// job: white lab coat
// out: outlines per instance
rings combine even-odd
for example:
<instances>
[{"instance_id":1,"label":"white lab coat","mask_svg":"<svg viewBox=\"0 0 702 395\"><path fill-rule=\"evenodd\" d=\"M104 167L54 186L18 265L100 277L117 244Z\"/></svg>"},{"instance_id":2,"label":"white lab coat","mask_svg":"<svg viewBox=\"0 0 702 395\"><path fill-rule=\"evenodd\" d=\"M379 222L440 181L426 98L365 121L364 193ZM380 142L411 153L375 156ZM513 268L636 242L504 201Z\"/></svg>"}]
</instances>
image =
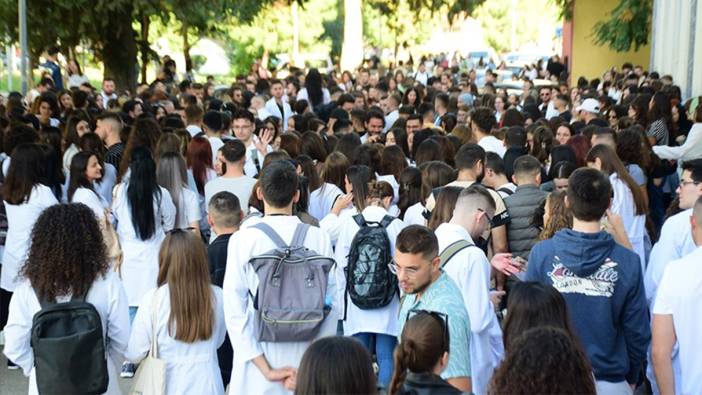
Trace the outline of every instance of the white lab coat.
<instances>
[{"instance_id":1,"label":"white lab coat","mask_svg":"<svg viewBox=\"0 0 702 395\"><path fill-rule=\"evenodd\" d=\"M100 196L96 193L87 188L80 187L75 190L71 203L80 203L84 204L90 208L95 214L99 221L103 221L106 214L106 210L108 206L107 202Z\"/></svg>"},{"instance_id":2,"label":"white lab coat","mask_svg":"<svg viewBox=\"0 0 702 395\"><path fill-rule=\"evenodd\" d=\"M112 211L116 221L116 230L123 253L123 261L121 267L121 275L130 306L137 306L146 292L156 287L158 271L158 256L161 244L165 236L165 232L173 229L175 223L176 211L170 195L166 189L159 187L161 191L160 201L155 196L153 200L155 217L155 233L149 240L142 240L138 238L132 220L130 207L127 198L127 184L121 183L118 188L113 202Z\"/></svg>"},{"instance_id":3,"label":"white lab coat","mask_svg":"<svg viewBox=\"0 0 702 395\"><path fill-rule=\"evenodd\" d=\"M473 390L474 394L486 394L489 381L495 368L499 365L504 353L501 329L494 311L494 307L489 296L490 270L490 264L483 252L478 247L468 247L459 252L442 268L460 288L470 320L471 332L470 349ZM459 225L443 223L434 231L439 242L439 251L442 251L451 244L459 240L465 240L473 243L472 239L467 231Z\"/></svg>"},{"instance_id":4,"label":"white lab coat","mask_svg":"<svg viewBox=\"0 0 702 395\"><path fill-rule=\"evenodd\" d=\"M407 226L412 225L419 225L426 226L427 221L423 214L426 209L424 205L420 201L408 208L405 212L403 220Z\"/></svg>"},{"instance_id":5,"label":"white lab coat","mask_svg":"<svg viewBox=\"0 0 702 395\"><path fill-rule=\"evenodd\" d=\"M199 223L203 216L201 210L200 195L186 187L181 187L181 192L179 198L179 206L177 212L177 218L174 226L175 228L184 229L189 227L191 223L195 222Z\"/></svg>"},{"instance_id":6,"label":"white lab coat","mask_svg":"<svg viewBox=\"0 0 702 395\"><path fill-rule=\"evenodd\" d=\"M353 239L360 228L352 216L348 216L343 219L335 250L336 272L336 279L338 286L337 305L341 306L340 317L344 318L343 306L346 306L346 318L344 322L344 335L349 336L359 333L371 333L384 334L397 337L399 333L399 323L397 316L399 309L399 288L398 295L387 306L375 309L360 309L345 295L346 279L344 271L348 264L348 257ZM380 222L385 215L391 215L384 208L377 206L369 206L364 209L362 214L367 222ZM395 243L397 236L404 227L404 223L398 219L394 219L386 229L390 243L390 254L394 256Z\"/></svg>"},{"instance_id":7,"label":"white lab coat","mask_svg":"<svg viewBox=\"0 0 702 395\"><path fill-rule=\"evenodd\" d=\"M636 206L634 201L632 192L626 183L618 177L615 172L609 177L613 191L613 196L611 208L612 212L621 216L627 235L635 253L639 256L641 265L642 273L646 271L646 258L644 240L646 230L645 225L646 215L636 215Z\"/></svg>"},{"instance_id":8,"label":"white lab coat","mask_svg":"<svg viewBox=\"0 0 702 395\"><path fill-rule=\"evenodd\" d=\"M42 184L35 184L27 202L17 205L13 205L5 201L5 205L8 224L8 228L3 256L0 283L0 287L10 292L14 291L18 274L27 256L29 250L32 228L44 209L59 203L49 187Z\"/></svg>"},{"instance_id":9,"label":"white lab coat","mask_svg":"<svg viewBox=\"0 0 702 395\"><path fill-rule=\"evenodd\" d=\"M86 300L94 306L101 318L108 362L107 366L109 378L107 394L121 394L118 381L118 370L123 362L129 336L129 322L127 301L125 292L116 274L110 270L102 277L98 277L90 287ZM22 368L24 374L30 378L28 391L29 395L38 394L34 366L33 351L30 344L32 323L34 315L41 309L38 299L28 280L25 280L18 285L10 303L8 322L5 328L5 341L4 352L6 356ZM70 300L70 296L58 298L61 303Z\"/></svg>"},{"instance_id":10,"label":"white lab coat","mask_svg":"<svg viewBox=\"0 0 702 395\"><path fill-rule=\"evenodd\" d=\"M334 184L324 182L321 186L310 193L308 213L320 221L331 212L334 203L339 196L343 195L343 192Z\"/></svg>"},{"instance_id":11,"label":"white lab coat","mask_svg":"<svg viewBox=\"0 0 702 395\"><path fill-rule=\"evenodd\" d=\"M133 323L126 356L128 360L138 363L145 358L151 347L152 331L152 305L154 301L158 300L158 305L156 325L158 356L166 365L166 394L170 395L183 394L223 394L224 390L217 358L217 349L223 343L226 333L226 329L224 321L222 292L219 287L211 286L214 297L214 323L212 336L207 340L198 341L194 343L186 343L175 339L168 331L168 323L171 312L170 295L167 283L159 288L147 292L141 302Z\"/></svg>"},{"instance_id":12,"label":"white lab coat","mask_svg":"<svg viewBox=\"0 0 702 395\"><path fill-rule=\"evenodd\" d=\"M686 139L683 145L674 147L665 145L656 146L652 147L654 153L662 159L679 160L684 162L685 161L695 159L702 157L702 123L695 123L690 130Z\"/></svg>"},{"instance_id":13,"label":"white lab coat","mask_svg":"<svg viewBox=\"0 0 702 395\"><path fill-rule=\"evenodd\" d=\"M224 311L227 328L234 350L234 357L229 394L290 394L280 382L269 382L252 362L253 358L263 354L272 368L281 368L287 366L298 367L303 354L312 341L300 342L259 342L254 335L254 311L250 294L255 294L258 286L258 277L248 262L250 258L262 254L275 248L275 244L258 229L243 228L231 236L228 247L227 266L223 283ZM334 257L328 235L320 229L312 227L308 230L304 244L308 248L323 256ZM262 221L270 226L287 242L291 241L295 229L300 220L294 216L265 216ZM338 315L337 306L332 306L332 310L323 323L317 338L335 335ZM330 272L327 292L331 297L333 303L336 292L335 276Z\"/></svg>"},{"instance_id":14,"label":"white lab coat","mask_svg":"<svg viewBox=\"0 0 702 395\"><path fill-rule=\"evenodd\" d=\"M649 262L644 275L644 284L647 300L651 308L657 291L657 290L666 267L669 262L680 259L696 249L692 235L690 224L690 218L693 212L692 207L674 215L667 219L663 225L658 242L654 245L651 251Z\"/></svg>"},{"instance_id":15,"label":"white lab coat","mask_svg":"<svg viewBox=\"0 0 702 395\"><path fill-rule=\"evenodd\" d=\"M336 245L339 235L341 231L341 226L344 222L345 218L358 214L358 211L355 206L352 206L342 209L338 216L333 213L327 214L323 219L319 221L319 227L327 233L332 243L332 245Z\"/></svg>"},{"instance_id":16,"label":"white lab coat","mask_svg":"<svg viewBox=\"0 0 702 395\"><path fill-rule=\"evenodd\" d=\"M283 101L283 108L284 114L281 114L280 109L276 103L275 98L271 98L266 102L265 107L266 111L271 114L271 115L280 119L282 123L282 129L285 130L288 124L288 119L293 115L292 110L290 106L287 102Z\"/></svg>"},{"instance_id":17,"label":"white lab coat","mask_svg":"<svg viewBox=\"0 0 702 395\"><path fill-rule=\"evenodd\" d=\"M258 137L254 135L252 140L248 147L247 147L245 164L244 165L244 171L245 175L254 178L259 173L260 169L262 169L265 156L256 148L255 142L258 141ZM269 144L267 147L267 153L272 152L272 148Z\"/></svg>"}]
</instances>

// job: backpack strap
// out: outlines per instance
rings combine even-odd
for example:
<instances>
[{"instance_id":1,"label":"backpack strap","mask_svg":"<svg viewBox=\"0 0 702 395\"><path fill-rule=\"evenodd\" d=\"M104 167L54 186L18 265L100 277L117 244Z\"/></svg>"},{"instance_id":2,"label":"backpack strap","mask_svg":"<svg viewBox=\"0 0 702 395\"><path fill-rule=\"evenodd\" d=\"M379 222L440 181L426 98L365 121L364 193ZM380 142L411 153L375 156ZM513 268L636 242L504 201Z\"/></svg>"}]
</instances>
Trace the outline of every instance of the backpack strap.
<instances>
[{"instance_id":1,"label":"backpack strap","mask_svg":"<svg viewBox=\"0 0 702 395\"><path fill-rule=\"evenodd\" d=\"M85 290L84 294L80 295L73 294L70 300L71 301L77 301L84 302L90 289L90 286L87 286L89 287Z\"/></svg>"},{"instance_id":2,"label":"backpack strap","mask_svg":"<svg viewBox=\"0 0 702 395\"><path fill-rule=\"evenodd\" d=\"M354 221L361 227L366 226L367 223L366 223L365 219L362 214L361 215L360 213L353 216Z\"/></svg>"},{"instance_id":3,"label":"backpack strap","mask_svg":"<svg viewBox=\"0 0 702 395\"><path fill-rule=\"evenodd\" d=\"M387 228L395 219L396 218L389 215L385 215L381 221L380 224L383 228Z\"/></svg>"},{"instance_id":4,"label":"backpack strap","mask_svg":"<svg viewBox=\"0 0 702 395\"><path fill-rule=\"evenodd\" d=\"M502 192L509 196L510 195L511 195L515 192L510 189L506 187L504 187L497 190L498 192Z\"/></svg>"},{"instance_id":5,"label":"backpack strap","mask_svg":"<svg viewBox=\"0 0 702 395\"><path fill-rule=\"evenodd\" d=\"M292 247L303 247L307 232L310 226L310 225L303 223L299 223L296 228L290 245Z\"/></svg>"},{"instance_id":6,"label":"backpack strap","mask_svg":"<svg viewBox=\"0 0 702 395\"><path fill-rule=\"evenodd\" d=\"M260 222L250 227L258 229L264 233L268 238L276 244L276 247L280 248L287 247L287 244L274 229L267 224L262 222Z\"/></svg>"},{"instance_id":7,"label":"backpack strap","mask_svg":"<svg viewBox=\"0 0 702 395\"><path fill-rule=\"evenodd\" d=\"M440 255L440 264L442 269L456 254L464 249L475 245L465 240L461 239L452 243L443 250Z\"/></svg>"}]
</instances>

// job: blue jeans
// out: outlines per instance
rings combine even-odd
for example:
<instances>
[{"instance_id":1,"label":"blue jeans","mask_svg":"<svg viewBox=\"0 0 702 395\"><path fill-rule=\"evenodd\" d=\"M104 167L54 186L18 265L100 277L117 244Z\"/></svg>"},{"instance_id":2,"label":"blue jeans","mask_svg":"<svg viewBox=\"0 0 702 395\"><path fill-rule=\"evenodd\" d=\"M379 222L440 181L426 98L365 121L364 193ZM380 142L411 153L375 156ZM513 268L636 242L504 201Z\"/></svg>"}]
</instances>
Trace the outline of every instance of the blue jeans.
<instances>
[{"instance_id":1,"label":"blue jeans","mask_svg":"<svg viewBox=\"0 0 702 395\"><path fill-rule=\"evenodd\" d=\"M380 384L387 388L391 379L393 371L393 353L397 343L397 337L385 334L367 333L358 333L353 335L353 337L360 341L370 352L371 354L375 353L379 369L378 380L379 384Z\"/></svg>"}]
</instances>

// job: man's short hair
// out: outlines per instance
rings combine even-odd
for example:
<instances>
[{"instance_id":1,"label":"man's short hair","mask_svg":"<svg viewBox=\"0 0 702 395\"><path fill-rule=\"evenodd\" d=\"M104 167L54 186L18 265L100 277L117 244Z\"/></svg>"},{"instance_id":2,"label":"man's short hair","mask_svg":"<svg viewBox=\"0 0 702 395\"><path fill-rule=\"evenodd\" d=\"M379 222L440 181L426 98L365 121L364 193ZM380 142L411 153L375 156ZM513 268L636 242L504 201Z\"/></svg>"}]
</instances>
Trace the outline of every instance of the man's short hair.
<instances>
[{"instance_id":1,"label":"man's short hair","mask_svg":"<svg viewBox=\"0 0 702 395\"><path fill-rule=\"evenodd\" d=\"M422 115L417 113L414 113L408 117L407 122L414 120L416 120L420 122L420 126L422 122Z\"/></svg>"},{"instance_id":2,"label":"man's short hair","mask_svg":"<svg viewBox=\"0 0 702 395\"><path fill-rule=\"evenodd\" d=\"M691 175L691 179L696 182L702 182L702 159L696 159L692 160L686 161L682 163L682 171L690 171Z\"/></svg>"},{"instance_id":3,"label":"man's short hair","mask_svg":"<svg viewBox=\"0 0 702 395\"><path fill-rule=\"evenodd\" d=\"M568 184L567 195L568 201L574 217L580 220L591 222L598 221L602 218L609 207L612 194L612 187L608 178L601 172L595 169L589 168L580 168L571 174Z\"/></svg>"},{"instance_id":4,"label":"man's short hair","mask_svg":"<svg viewBox=\"0 0 702 395\"><path fill-rule=\"evenodd\" d=\"M525 176L535 176L541 172L541 165L539 161L534 157L530 155L524 155L517 158L514 163L514 175L518 177Z\"/></svg>"},{"instance_id":5,"label":"man's short hair","mask_svg":"<svg viewBox=\"0 0 702 395\"><path fill-rule=\"evenodd\" d=\"M238 119L245 119L249 120L252 124L255 124L255 118L253 114L249 111L246 109L240 109L232 114L232 121L234 121Z\"/></svg>"},{"instance_id":6,"label":"man's short hair","mask_svg":"<svg viewBox=\"0 0 702 395\"><path fill-rule=\"evenodd\" d=\"M273 207L278 208L282 208L289 205L298 189L298 176L295 168L290 161L275 161L262 168L259 180L260 187L263 193L264 200Z\"/></svg>"},{"instance_id":7,"label":"man's short hair","mask_svg":"<svg viewBox=\"0 0 702 395\"><path fill-rule=\"evenodd\" d=\"M445 93L440 93L436 95L434 101L437 102L441 102L444 108L448 108L449 106L449 95Z\"/></svg>"},{"instance_id":8,"label":"man's short hair","mask_svg":"<svg viewBox=\"0 0 702 395\"><path fill-rule=\"evenodd\" d=\"M508 128L505 134L505 144L507 148L520 147L525 147L527 144L527 134L524 128L520 126L513 126Z\"/></svg>"},{"instance_id":9,"label":"man's short hair","mask_svg":"<svg viewBox=\"0 0 702 395\"><path fill-rule=\"evenodd\" d=\"M107 112L100 114L97 118L98 121L107 121L113 124L114 131L120 133L123 127L123 121L117 113L111 112Z\"/></svg>"},{"instance_id":10,"label":"man's short hair","mask_svg":"<svg viewBox=\"0 0 702 395\"><path fill-rule=\"evenodd\" d=\"M194 122L201 121L204 115L204 112L202 108L198 105L190 104L192 105L188 105L185 109L185 114L186 120L190 122Z\"/></svg>"},{"instance_id":11,"label":"man's short hair","mask_svg":"<svg viewBox=\"0 0 702 395\"><path fill-rule=\"evenodd\" d=\"M501 175L506 175L506 171L504 162L503 158L496 153L492 152L487 152L486 155L485 169L491 169L495 173Z\"/></svg>"},{"instance_id":12,"label":"man's short hair","mask_svg":"<svg viewBox=\"0 0 702 395\"><path fill-rule=\"evenodd\" d=\"M240 160L246 155L246 148L243 142L237 139L233 139L224 143L221 149L222 155L227 162L232 163L238 162Z\"/></svg>"},{"instance_id":13,"label":"man's short hair","mask_svg":"<svg viewBox=\"0 0 702 395\"><path fill-rule=\"evenodd\" d=\"M486 158L485 150L480 146L476 144L464 144L458 151L454 157L456 170L472 169L479 161L485 162L485 156Z\"/></svg>"},{"instance_id":14,"label":"man's short hair","mask_svg":"<svg viewBox=\"0 0 702 395\"><path fill-rule=\"evenodd\" d=\"M490 133L492 129L496 123L496 119L493 111L489 108L484 106L475 108L471 113L471 121L484 133Z\"/></svg>"},{"instance_id":15,"label":"man's short hair","mask_svg":"<svg viewBox=\"0 0 702 395\"><path fill-rule=\"evenodd\" d=\"M341 94L337 100L337 106L342 107L345 103L349 103L353 104L355 103L355 99L353 95L346 93L342 94Z\"/></svg>"},{"instance_id":16,"label":"man's short hair","mask_svg":"<svg viewBox=\"0 0 702 395\"><path fill-rule=\"evenodd\" d=\"M397 236L395 247L399 252L407 254L421 254L424 259L431 260L437 256L439 247L437 238L432 230L427 227L419 225L411 225L404 228Z\"/></svg>"},{"instance_id":17,"label":"man's short hair","mask_svg":"<svg viewBox=\"0 0 702 395\"><path fill-rule=\"evenodd\" d=\"M283 85L283 82L281 80L277 79L272 79L271 78L270 83L271 88L272 86L278 84Z\"/></svg>"},{"instance_id":18,"label":"man's short hair","mask_svg":"<svg viewBox=\"0 0 702 395\"><path fill-rule=\"evenodd\" d=\"M465 188L460 193L456 205L465 205L467 202L474 210L478 209L495 211L496 207L495 200L487 189L482 184L475 183L470 186Z\"/></svg>"},{"instance_id":19,"label":"man's short hair","mask_svg":"<svg viewBox=\"0 0 702 395\"><path fill-rule=\"evenodd\" d=\"M238 197L233 193L226 191L221 191L212 196L208 204L208 211L215 225L226 228L232 228L240 226L241 216L241 206Z\"/></svg>"},{"instance_id":20,"label":"man's short hair","mask_svg":"<svg viewBox=\"0 0 702 395\"><path fill-rule=\"evenodd\" d=\"M592 136L598 139L601 138L606 138L611 139L615 146L617 142L617 135L615 131L611 128L609 127L597 127L597 128L593 130Z\"/></svg>"},{"instance_id":21,"label":"man's short hair","mask_svg":"<svg viewBox=\"0 0 702 395\"><path fill-rule=\"evenodd\" d=\"M369 110L366 116L365 122L367 123L371 121L370 120L374 118L381 119L383 123L383 126L385 126L385 119L383 114L379 111L373 110Z\"/></svg>"}]
</instances>

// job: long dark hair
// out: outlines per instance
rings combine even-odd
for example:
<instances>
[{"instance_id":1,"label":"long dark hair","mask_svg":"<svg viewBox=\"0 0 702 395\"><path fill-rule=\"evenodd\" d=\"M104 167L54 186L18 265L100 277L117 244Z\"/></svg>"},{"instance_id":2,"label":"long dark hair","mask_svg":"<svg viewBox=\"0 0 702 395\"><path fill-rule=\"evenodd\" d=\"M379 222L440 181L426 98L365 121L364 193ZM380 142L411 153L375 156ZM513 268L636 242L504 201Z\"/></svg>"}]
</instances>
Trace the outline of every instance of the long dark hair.
<instances>
[{"instance_id":1,"label":"long dark hair","mask_svg":"<svg viewBox=\"0 0 702 395\"><path fill-rule=\"evenodd\" d=\"M399 179L399 196L398 207L400 210L400 218L403 218L408 208L419 202L423 202L424 198L422 195L422 177L421 170L415 167L408 167L403 170Z\"/></svg>"},{"instance_id":2,"label":"long dark hair","mask_svg":"<svg viewBox=\"0 0 702 395\"><path fill-rule=\"evenodd\" d=\"M635 206L636 215L646 215L648 210L643 193L639 185L638 186L626 169L614 150L608 146L603 144L599 144L592 148L588 153L586 160L589 162L594 162L596 158L599 158L602 164L602 170L605 174L610 175L614 173L626 184L631 191Z\"/></svg>"},{"instance_id":3,"label":"long dark hair","mask_svg":"<svg viewBox=\"0 0 702 395\"><path fill-rule=\"evenodd\" d=\"M373 371L371 356L361 343L348 337L337 336L323 338L316 341L306 350L301 360L298 371L295 395L320 394L371 394L376 392L376 379Z\"/></svg>"},{"instance_id":4,"label":"long dark hair","mask_svg":"<svg viewBox=\"0 0 702 395\"><path fill-rule=\"evenodd\" d=\"M42 183L46 177L46 167L44 164L46 157L43 149L41 145L32 143L24 143L15 147L12 153L10 164L7 175L3 184L3 199L13 205L19 205L27 202L35 185Z\"/></svg>"},{"instance_id":5,"label":"long dark hair","mask_svg":"<svg viewBox=\"0 0 702 395\"><path fill-rule=\"evenodd\" d=\"M131 217L135 232L138 238L142 240L148 240L155 234L156 226L156 221L154 209L153 198L161 199L161 191L156 178L156 166L149 149L143 146L137 146L132 152L129 167L131 173L127 187L127 199L130 207ZM151 200L147 199L151 196Z\"/></svg>"},{"instance_id":6,"label":"long dark hair","mask_svg":"<svg viewBox=\"0 0 702 395\"><path fill-rule=\"evenodd\" d=\"M83 204L58 204L45 209L36 222L32 230L30 247L26 261L21 270L20 275L29 280L32 287L39 297L52 301L58 296L70 294L84 295L97 278L104 275L109 269L109 262L106 249L96 217L92 210Z\"/></svg>"},{"instance_id":7,"label":"long dark hair","mask_svg":"<svg viewBox=\"0 0 702 395\"><path fill-rule=\"evenodd\" d=\"M100 161L96 153L89 151L81 151L74 155L71 161L70 168L70 180L67 192L67 198L70 203L73 199L74 193L79 188L87 188L97 195L93 185L86 177L86 172L90 158L94 156Z\"/></svg>"},{"instance_id":8,"label":"long dark hair","mask_svg":"<svg viewBox=\"0 0 702 395\"><path fill-rule=\"evenodd\" d=\"M200 195L204 195L204 188L207 181L208 169L213 169L211 145L206 137L195 137L189 142L187 150L187 165L192 171L193 176L195 180L196 187Z\"/></svg>"},{"instance_id":9,"label":"long dark hair","mask_svg":"<svg viewBox=\"0 0 702 395\"><path fill-rule=\"evenodd\" d=\"M360 212L364 210L367 204L368 192L368 186L371 180L376 179L370 167L363 165L353 165L348 168L346 175L350 184L352 185L353 203L356 209Z\"/></svg>"},{"instance_id":10,"label":"long dark hair","mask_svg":"<svg viewBox=\"0 0 702 395\"><path fill-rule=\"evenodd\" d=\"M305 86L310 104L314 108L322 104L323 104L323 87L322 80L321 76L319 72L316 68L311 68L305 78Z\"/></svg>"},{"instance_id":11,"label":"long dark hair","mask_svg":"<svg viewBox=\"0 0 702 395\"><path fill-rule=\"evenodd\" d=\"M549 326L561 328L572 337L576 339L570 320L566 303L562 295L552 286L534 282L517 282L511 291L508 301L508 312L503 323L503 341L506 352L509 353L512 343L516 337L531 328L542 326Z\"/></svg>"},{"instance_id":12,"label":"long dark hair","mask_svg":"<svg viewBox=\"0 0 702 395\"><path fill-rule=\"evenodd\" d=\"M596 388L591 366L582 350L574 338L561 329L548 326L540 326L526 331L515 340L513 350L507 353L506 357L494 373L488 390L489 394L532 394L536 393L559 394L596 394Z\"/></svg>"}]
</instances>

